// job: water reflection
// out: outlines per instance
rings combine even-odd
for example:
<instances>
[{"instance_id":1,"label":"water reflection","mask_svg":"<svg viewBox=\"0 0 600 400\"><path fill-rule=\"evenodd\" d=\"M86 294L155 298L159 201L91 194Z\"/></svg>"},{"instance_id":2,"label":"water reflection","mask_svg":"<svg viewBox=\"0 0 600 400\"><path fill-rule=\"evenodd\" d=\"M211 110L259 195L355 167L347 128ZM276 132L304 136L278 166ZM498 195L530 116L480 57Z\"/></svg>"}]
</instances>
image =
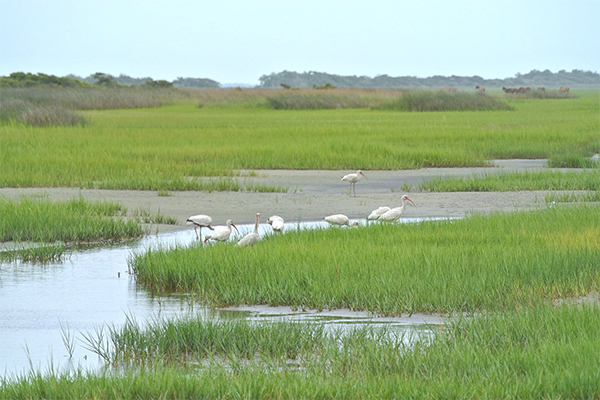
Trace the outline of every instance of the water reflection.
<instances>
[{"instance_id":1,"label":"water reflection","mask_svg":"<svg viewBox=\"0 0 600 400\"><path fill-rule=\"evenodd\" d=\"M41 264L17 262L0 264L0 373L7 377L26 371L32 367L43 370L48 366L59 367L71 366L92 369L100 367L101 360L83 346L82 333L92 333L106 324L118 326L124 324L129 316L140 322L155 319L198 314L207 319L245 318L255 321L299 321L324 324L333 329L349 329L358 324L377 324L411 332L429 332L430 326L442 322L401 318L389 319L334 311L326 313L307 312L256 307L216 310L199 307L190 294L154 294L135 283L135 279L127 273L127 259L134 252L141 252L150 247L181 245L185 246L195 242L196 237L193 228L172 233L148 236L140 240L124 244L74 250L67 261ZM323 222L287 223L284 230L311 229L328 226ZM63 341L65 327L75 336L75 349L71 360ZM271 226L262 223L259 230L260 235L272 234ZM253 225L239 225L240 233L244 235L253 229ZM406 218L404 222L414 222L415 219Z\"/></svg>"}]
</instances>

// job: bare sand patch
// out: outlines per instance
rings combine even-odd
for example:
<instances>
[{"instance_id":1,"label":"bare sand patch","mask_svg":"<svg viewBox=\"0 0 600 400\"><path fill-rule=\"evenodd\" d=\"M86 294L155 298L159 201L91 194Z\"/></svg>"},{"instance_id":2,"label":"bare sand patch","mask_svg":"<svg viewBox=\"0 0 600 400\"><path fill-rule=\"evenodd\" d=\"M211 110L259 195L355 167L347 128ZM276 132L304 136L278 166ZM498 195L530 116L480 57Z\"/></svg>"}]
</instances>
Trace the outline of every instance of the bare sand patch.
<instances>
[{"instance_id":1,"label":"bare sand patch","mask_svg":"<svg viewBox=\"0 0 600 400\"><path fill-rule=\"evenodd\" d=\"M545 160L504 160L493 162L491 168L431 168L415 170L381 171L364 171L369 178L356 183L356 197L350 197L350 184L341 181L341 176L354 171L307 170L257 170L255 176L237 178L244 181L258 184L288 187L287 193L223 192L200 192L196 191L170 192L168 196L160 195L155 191L127 190L105 190L70 188L0 188L0 197L16 199L22 196L46 196L52 200L67 200L81 196L88 200L103 200L117 202L127 208L131 214L138 208L176 218L181 222L177 226L159 225L159 232L184 228L187 217L197 214L207 214L212 216L215 225L223 224L229 217L239 224L253 222L257 212L261 213L264 222L271 214L280 215L288 222L321 220L325 216L336 213L343 213L352 218L364 218L374 209L380 206L398 207L404 187L441 176L456 177L462 176L469 177L477 174L503 172L512 170L541 169L545 167ZM477 212L510 211L545 207L543 201L546 191L522 191L518 192L466 192L454 193L410 192L410 197L419 207L407 207L406 216L423 218L432 217L461 217L469 213Z\"/></svg>"}]
</instances>

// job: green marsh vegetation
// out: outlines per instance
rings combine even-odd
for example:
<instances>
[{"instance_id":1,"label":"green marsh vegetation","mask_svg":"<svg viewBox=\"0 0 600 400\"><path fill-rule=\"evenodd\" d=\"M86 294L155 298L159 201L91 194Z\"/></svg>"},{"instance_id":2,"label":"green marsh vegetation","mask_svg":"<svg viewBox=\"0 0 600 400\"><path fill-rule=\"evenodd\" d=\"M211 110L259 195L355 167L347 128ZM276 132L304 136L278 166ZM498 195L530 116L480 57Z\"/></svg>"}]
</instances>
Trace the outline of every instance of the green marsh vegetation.
<instances>
[{"instance_id":1,"label":"green marsh vegetation","mask_svg":"<svg viewBox=\"0 0 600 400\"><path fill-rule=\"evenodd\" d=\"M194 292L210 306L246 304L288 305L299 308L325 309L347 308L389 315L399 315L404 312L446 313L509 310L539 301L586 294L600 289L600 208L596 205L579 205L574 207L554 207L535 212L519 212L507 214L475 215L462 220L434 221L413 225L377 224L351 229L321 229L288 233L264 238L252 248L240 249L227 245L179 247L171 249L154 249L131 257L129 264L139 283L155 289Z\"/></svg>"},{"instance_id":2,"label":"green marsh vegetation","mask_svg":"<svg viewBox=\"0 0 600 400\"><path fill-rule=\"evenodd\" d=\"M498 174L488 174L466 178L446 178L442 177L430 180L419 184L418 189L423 191L434 192L465 191L473 192L492 191L546 190L577 190L600 191L600 168L596 168L573 171L562 171L558 170L514 172Z\"/></svg>"},{"instance_id":3,"label":"green marsh vegetation","mask_svg":"<svg viewBox=\"0 0 600 400\"><path fill-rule=\"evenodd\" d=\"M0 241L5 242L11 241L18 242L44 242L49 243L57 241L70 242L82 242L139 237L144 233L137 220L124 218L126 210L116 203L108 202L88 202L80 198L62 202L55 202L45 199L31 199L24 197L19 201L14 201L7 199L0 199Z\"/></svg>"},{"instance_id":4,"label":"green marsh vegetation","mask_svg":"<svg viewBox=\"0 0 600 400\"><path fill-rule=\"evenodd\" d=\"M490 159L589 157L600 149L598 112L600 104L596 91L583 91L579 97L559 100L503 99L514 111L403 112L366 108L332 109L274 110L267 105L266 96L329 96L370 96L378 98L380 102L389 101L395 91L323 90L280 91L232 90L183 91L183 98L157 108L80 111L89 121L88 125L35 127L11 121L0 124L0 186L62 186L115 189L172 190L228 190L283 191L287 189L252 185L238 176L237 170L276 169L408 169L426 167L453 167L486 166ZM207 103L200 109L195 101L202 96Z\"/></svg>"},{"instance_id":5,"label":"green marsh vegetation","mask_svg":"<svg viewBox=\"0 0 600 400\"><path fill-rule=\"evenodd\" d=\"M127 216L127 210L117 203L109 202L87 202L83 198L54 202L44 198L38 199L24 197L16 201L0 198L0 242L15 242L15 249L0 252L0 261L61 261L65 256L66 251L72 246L77 245L125 240L139 237L147 233L140 223L161 223L174 224L178 221L160 214L153 215L142 209L136 210L132 216Z\"/></svg>"},{"instance_id":6,"label":"green marsh vegetation","mask_svg":"<svg viewBox=\"0 0 600 400\"><path fill-rule=\"evenodd\" d=\"M115 373L110 369L100 373L91 373L80 370L69 373L54 371L48 374L33 371L17 379L4 378L0 383L0 398L160 398L165 399L188 398L349 398L596 398L600 392L599 354L598 350L600 310L597 304L553 306L549 304L539 304L505 313L489 313L473 319L461 318L433 332L433 336L406 347L392 334L369 327L357 329L348 334L327 333L319 326L278 323L268 326L233 321L217 323L191 319L150 324L146 329L132 320L121 329L112 329L102 341L115 346L115 350L100 351L110 363L137 365Z\"/></svg>"},{"instance_id":7,"label":"green marsh vegetation","mask_svg":"<svg viewBox=\"0 0 600 400\"><path fill-rule=\"evenodd\" d=\"M407 312L473 313L478 317L449 322L431 338L406 348L366 327L349 336L328 337L316 326L246 326L242 323L209 324L198 320L157 323L145 329L133 322L102 337L118 347L96 347L109 363L128 363L133 367L96 373L41 371L0 381L0 398L136 398L235 397L334 398L583 398L598 397L598 305L550 305L551 301L600 291L600 211L596 205L568 205L530 213L475 215L462 220L411 225L371 225L365 228L317 230L265 237L255 247L241 249L226 245L153 250L132 256L129 263L139 282L152 289L190 292L208 305L277 304L316 308L346 307L391 315ZM513 111L405 112L378 109L363 99L360 108L326 107L343 102L343 92L323 91L322 105L313 106L308 98L275 111L263 91L232 90L199 91L156 108L81 111L87 125L36 127L9 120L0 124L0 185L5 186L62 186L172 190L253 190L239 181L235 171L267 168L388 169L431 167L484 166L493 158L547 158L560 161L589 157L600 149L597 91L582 92L578 98L551 100L501 98ZM593 182L595 170L581 172L586 178L566 177L581 182ZM378 105L390 100L389 92L377 99ZM540 175L546 181L557 177Z\"/></svg>"}]
</instances>

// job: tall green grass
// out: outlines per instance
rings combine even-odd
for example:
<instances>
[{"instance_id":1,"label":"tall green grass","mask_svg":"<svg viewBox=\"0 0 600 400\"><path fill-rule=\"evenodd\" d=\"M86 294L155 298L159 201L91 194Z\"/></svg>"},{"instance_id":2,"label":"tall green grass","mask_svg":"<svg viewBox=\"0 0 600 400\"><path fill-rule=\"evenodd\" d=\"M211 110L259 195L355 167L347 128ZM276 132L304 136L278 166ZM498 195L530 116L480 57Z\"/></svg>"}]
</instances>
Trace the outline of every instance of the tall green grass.
<instances>
[{"instance_id":1,"label":"tall green grass","mask_svg":"<svg viewBox=\"0 0 600 400\"><path fill-rule=\"evenodd\" d=\"M418 189L430 192L471 191L483 192L490 191L548 190L583 190L596 191L600 190L600 168L586 170L565 172L557 171L516 172L497 174L486 174L482 176L473 176L469 178L449 178L441 177L426 181L418 185Z\"/></svg>"},{"instance_id":2,"label":"tall green grass","mask_svg":"<svg viewBox=\"0 0 600 400\"><path fill-rule=\"evenodd\" d=\"M600 99L591 92L578 98L558 101L510 100L515 108L513 112L477 112L403 113L365 109L276 111L263 108L198 108L189 103L150 109L95 111L84 112L92 123L86 127L31 127L15 124L0 124L0 186L66 186L100 188L161 190L268 190L264 187L254 187L235 176L235 169L405 169L425 167L453 167L486 166L486 160L497 158L551 158L574 153L588 158L600 149L598 112Z\"/></svg>"},{"instance_id":3,"label":"tall green grass","mask_svg":"<svg viewBox=\"0 0 600 400\"><path fill-rule=\"evenodd\" d=\"M0 198L0 242L14 241L19 242L31 241L36 242L53 242L57 241L72 242L82 242L140 237L144 232L137 219L125 219L126 210L116 203L108 202L88 202L81 198L67 201L55 202L45 199L31 199L24 197L17 201Z\"/></svg>"},{"instance_id":4,"label":"tall green grass","mask_svg":"<svg viewBox=\"0 0 600 400\"><path fill-rule=\"evenodd\" d=\"M347 308L397 316L404 312L474 312L480 310L503 310L548 299L581 294L600 289L600 210L598 206L554 207L543 211L471 216L463 220L423 223L416 225L375 224L355 229L326 229L298 232L263 238L259 244L247 250L225 245L202 248L198 246L157 249L133 255L128 262L139 283L151 288L193 292L210 305L263 304L316 308Z\"/></svg>"},{"instance_id":5,"label":"tall green grass","mask_svg":"<svg viewBox=\"0 0 600 400\"><path fill-rule=\"evenodd\" d=\"M424 340L411 347L402 346L387 334L378 334L371 328L358 329L346 335L324 335L320 328L307 325L252 326L242 323L205 324L199 321L178 321L152 326L145 330L137 325L129 325L108 337L122 348L117 351L138 356L136 367L117 371L109 369L97 374L80 370L69 373L32 371L27 375L0 380L0 399L25 398L157 398L168 399L191 398L256 398L309 399L333 398L340 399L372 398L383 399L408 398L597 398L600 394L600 380L598 343L600 339L600 310L598 305L566 306L555 307L546 304L502 314L495 313L471 319L460 319L435 332L432 340ZM203 362L198 364L188 362L193 357ZM150 357L152 363L144 363Z\"/></svg>"}]
</instances>

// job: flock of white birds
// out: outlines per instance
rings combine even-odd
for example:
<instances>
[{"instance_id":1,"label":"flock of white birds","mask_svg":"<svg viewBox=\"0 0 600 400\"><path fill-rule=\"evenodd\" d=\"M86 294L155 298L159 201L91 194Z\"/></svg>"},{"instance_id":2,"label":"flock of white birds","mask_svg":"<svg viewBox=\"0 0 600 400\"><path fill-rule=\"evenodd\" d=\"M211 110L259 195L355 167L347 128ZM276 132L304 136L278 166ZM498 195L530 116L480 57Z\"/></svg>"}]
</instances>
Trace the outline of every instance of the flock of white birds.
<instances>
[{"instance_id":1,"label":"flock of white birds","mask_svg":"<svg viewBox=\"0 0 600 400\"><path fill-rule=\"evenodd\" d=\"M197 240L201 239L201 234L202 228L209 228L213 233L204 237L204 244L210 240L223 242L228 241L232 231L232 226L239 234L239 230L231 219L227 219L225 226L220 226L212 227L212 218L204 214L190 216L187 220L188 225L194 225ZM387 207L380 207L374 210L367 216L367 220L375 220L393 222L399 219L404 213L407 200L416 207L416 205L406 194L401 197L402 206L393 208ZM259 239L258 227L260 222L260 213L257 213L254 229L237 242L236 246L244 247L254 245ZM323 218L331 225L344 226L358 225L358 222L351 223L349 217L343 214L335 214ZM368 180L363 171L359 170L356 173L344 175L341 180L351 184L351 195L356 196L355 189L355 184L363 177ZM282 233L284 228L284 219L276 214L267 219L267 223L270 224L274 232Z\"/></svg>"}]
</instances>

